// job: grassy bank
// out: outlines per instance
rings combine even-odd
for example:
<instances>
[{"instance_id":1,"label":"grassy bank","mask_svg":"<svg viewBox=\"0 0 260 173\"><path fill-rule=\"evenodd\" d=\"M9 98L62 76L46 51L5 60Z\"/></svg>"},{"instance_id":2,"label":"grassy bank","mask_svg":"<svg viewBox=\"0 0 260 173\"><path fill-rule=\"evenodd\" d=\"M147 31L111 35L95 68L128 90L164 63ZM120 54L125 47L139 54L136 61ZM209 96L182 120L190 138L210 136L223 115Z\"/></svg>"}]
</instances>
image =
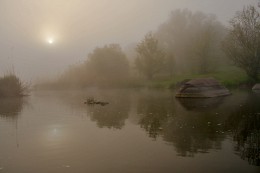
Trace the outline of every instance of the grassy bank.
<instances>
[{"instance_id":1,"label":"grassy bank","mask_svg":"<svg viewBox=\"0 0 260 173\"><path fill-rule=\"evenodd\" d=\"M251 85L252 81L248 78L245 72L235 67L223 67L222 69L217 71L213 73L205 74L188 74L174 75L171 79L159 78L159 77L148 83L147 86L153 88L175 88L178 84L179 83L184 80L187 79L201 78L212 77L216 79L222 83L224 85L231 88L233 87L237 87Z\"/></svg>"}]
</instances>

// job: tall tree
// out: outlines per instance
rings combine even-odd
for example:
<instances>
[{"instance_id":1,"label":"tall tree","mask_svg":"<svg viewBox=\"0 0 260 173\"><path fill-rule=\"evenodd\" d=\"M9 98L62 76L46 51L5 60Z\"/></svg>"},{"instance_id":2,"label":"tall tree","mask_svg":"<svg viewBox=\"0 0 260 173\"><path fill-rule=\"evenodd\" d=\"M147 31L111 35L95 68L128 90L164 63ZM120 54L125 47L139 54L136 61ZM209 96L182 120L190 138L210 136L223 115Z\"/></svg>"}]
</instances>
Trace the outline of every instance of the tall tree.
<instances>
[{"instance_id":1,"label":"tall tree","mask_svg":"<svg viewBox=\"0 0 260 173\"><path fill-rule=\"evenodd\" d=\"M223 44L223 48L228 57L235 63L235 65L243 69L252 80L258 80L258 76L260 67L260 15L254 6L247 6L241 11L237 12L234 18L230 22L231 27L227 36Z\"/></svg>"},{"instance_id":2,"label":"tall tree","mask_svg":"<svg viewBox=\"0 0 260 173\"><path fill-rule=\"evenodd\" d=\"M174 55L175 59L175 67L171 67L177 69L181 72L193 72L206 73L213 70L216 65L222 56L222 52L220 48L220 43L223 37L224 28L214 15L209 15L199 12L194 13L189 10L185 9L186 10L176 10L171 13L168 20L161 25L156 33L156 35L161 43L163 44L166 49L166 53Z\"/></svg>"},{"instance_id":3,"label":"tall tree","mask_svg":"<svg viewBox=\"0 0 260 173\"><path fill-rule=\"evenodd\" d=\"M159 47L158 40L154 37L152 33L148 33L142 41L137 45L136 50L138 55L135 61L135 64L138 71L144 75L150 80L152 79L154 75L160 71L163 67L165 60L165 54L163 50Z\"/></svg>"},{"instance_id":4,"label":"tall tree","mask_svg":"<svg viewBox=\"0 0 260 173\"><path fill-rule=\"evenodd\" d=\"M86 62L87 70L90 74L89 74L94 81L100 83L104 84L106 83L108 84L118 82L125 80L128 76L129 72L129 64L125 54L122 50L119 44L111 44L110 45L106 45L103 47L94 49L94 51L88 55L88 61Z\"/></svg>"}]
</instances>

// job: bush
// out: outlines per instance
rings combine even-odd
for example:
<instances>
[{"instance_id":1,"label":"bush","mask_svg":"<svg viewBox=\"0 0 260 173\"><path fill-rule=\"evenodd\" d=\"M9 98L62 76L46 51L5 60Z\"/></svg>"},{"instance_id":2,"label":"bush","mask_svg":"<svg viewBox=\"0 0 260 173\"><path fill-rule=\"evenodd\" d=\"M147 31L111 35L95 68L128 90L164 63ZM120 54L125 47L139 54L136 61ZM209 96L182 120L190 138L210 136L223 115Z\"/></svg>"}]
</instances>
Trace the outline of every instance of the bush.
<instances>
[{"instance_id":1,"label":"bush","mask_svg":"<svg viewBox=\"0 0 260 173\"><path fill-rule=\"evenodd\" d=\"M8 75L7 75L1 78L0 79L0 97L14 97L23 96L25 91L25 87L22 84L22 83L18 77L12 74Z\"/></svg>"}]
</instances>

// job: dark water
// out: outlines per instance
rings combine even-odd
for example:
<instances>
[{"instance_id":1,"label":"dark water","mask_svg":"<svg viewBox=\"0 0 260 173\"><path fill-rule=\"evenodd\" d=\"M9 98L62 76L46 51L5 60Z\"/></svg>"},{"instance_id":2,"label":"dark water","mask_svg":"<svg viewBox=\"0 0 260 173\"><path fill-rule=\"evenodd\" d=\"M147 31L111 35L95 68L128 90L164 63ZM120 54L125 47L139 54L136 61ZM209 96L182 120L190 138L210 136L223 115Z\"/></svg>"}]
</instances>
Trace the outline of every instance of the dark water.
<instances>
[{"instance_id":1,"label":"dark water","mask_svg":"<svg viewBox=\"0 0 260 173\"><path fill-rule=\"evenodd\" d=\"M144 90L97 90L93 89L88 91L60 92L35 92L29 97L21 99L0 99L0 173L96 173L154 173L191 172L195 173L204 172L228 172L241 173L260 172L260 94L256 94L249 91L234 90L232 96L212 99L176 99L172 91ZM87 97L94 97L95 99L109 102L107 106L83 104Z\"/></svg>"}]
</instances>

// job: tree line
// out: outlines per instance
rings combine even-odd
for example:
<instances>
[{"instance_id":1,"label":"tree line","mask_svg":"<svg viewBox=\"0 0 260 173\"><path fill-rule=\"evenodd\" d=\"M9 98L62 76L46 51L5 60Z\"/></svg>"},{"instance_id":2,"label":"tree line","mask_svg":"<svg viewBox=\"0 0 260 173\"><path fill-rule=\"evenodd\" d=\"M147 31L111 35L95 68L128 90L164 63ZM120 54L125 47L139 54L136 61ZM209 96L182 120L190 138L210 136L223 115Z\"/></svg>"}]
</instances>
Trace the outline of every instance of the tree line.
<instances>
[{"instance_id":1,"label":"tree line","mask_svg":"<svg viewBox=\"0 0 260 173\"><path fill-rule=\"evenodd\" d=\"M216 16L207 14L200 12L193 12L189 10L176 10L172 12L169 17L164 23L160 25L156 31L147 33L135 47L135 53L134 57L130 57L124 52L119 44L111 44L95 48L88 56L85 62L79 65L70 67L58 80L58 83L66 85L78 85L84 87L95 85L113 85L124 84L137 74L151 80L157 75L172 77L177 74L187 73L206 74L211 73L226 65L231 63L245 71L249 78L255 81L259 80L260 64L260 14L256 7L252 6L246 6L240 11L238 11L230 21L228 28L218 21ZM130 63L130 58L135 59Z\"/></svg>"}]
</instances>

